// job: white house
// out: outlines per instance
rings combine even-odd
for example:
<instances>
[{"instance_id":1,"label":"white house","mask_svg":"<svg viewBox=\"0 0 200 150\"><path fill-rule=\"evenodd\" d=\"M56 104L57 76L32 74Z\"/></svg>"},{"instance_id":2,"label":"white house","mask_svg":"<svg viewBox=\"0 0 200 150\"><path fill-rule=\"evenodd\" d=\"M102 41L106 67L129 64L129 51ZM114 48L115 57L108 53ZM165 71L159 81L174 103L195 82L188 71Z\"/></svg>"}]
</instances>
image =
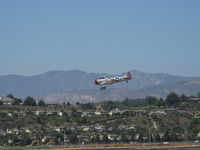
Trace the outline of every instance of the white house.
<instances>
[{"instance_id":1,"label":"white house","mask_svg":"<svg viewBox=\"0 0 200 150\"><path fill-rule=\"evenodd\" d=\"M7 97L2 97L4 98L0 97L0 101L5 105L11 105L16 101L14 99Z\"/></svg>"}]
</instances>

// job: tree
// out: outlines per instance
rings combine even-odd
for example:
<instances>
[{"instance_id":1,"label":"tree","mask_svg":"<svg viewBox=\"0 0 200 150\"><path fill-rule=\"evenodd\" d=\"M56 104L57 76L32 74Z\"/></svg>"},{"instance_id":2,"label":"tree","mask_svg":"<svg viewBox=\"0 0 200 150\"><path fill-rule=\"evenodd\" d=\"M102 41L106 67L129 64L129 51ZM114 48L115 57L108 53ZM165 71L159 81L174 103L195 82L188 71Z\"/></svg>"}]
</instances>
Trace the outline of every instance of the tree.
<instances>
[{"instance_id":1,"label":"tree","mask_svg":"<svg viewBox=\"0 0 200 150\"><path fill-rule=\"evenodd\" d=\"M22 99L16 98L13 99L15 100L13 104L14 105L18 105L22 104Z\"/></svg>"},{"instance_id":2,"label":"tree","mask_svg":"<svg viewBox=\"0 0 200 150\"><path fill-rule=\"evenodd\" d=\"M109 141L107 134L104 134L103 137L103 141L104 143L108 143Z\"/></svg>"},{"instance_id":3,"label":"tree","mask_svg":"<svg viewBox=\"0 0 200 150\"><path fill-rule=\"evenodd\" d=\"M116 102L110 101L106 101L108 102L104 102L103 107L103 109L107 110L111 110L117 108Z\"/></svg>"},{"instance_id":4,"label":"tree","mask_svg":"<svg viewBox=\"0 0 200 150\"><path fill-rule=\"evenodd\" d=\"M197 97L200 98L200 90L197 94Z\"/></svg>"},{"instance_id":5,"label":"tree","mask_svg":"<svg viewBox=\"0 0 200 150\"><path fill-rule=\"evenodd\" d=\"M137 140L139 142L143 142L143 136L142 132L138 134L140 135L139 136Z\"/></svg>"},{"instance_id":6,"label":"tree","mask_svg":"<svg viewBox=\"0 0 200 150\"><path fill-rule=\"evenodd\" d=\"M13 99L14 99L14 96L12 94L8 94L6 97Z\"/></svg>"},{"instance_id":7,"label":"tree","mask_svg":"<svg viewBox=\"0 0 200 150\"><path fill-rule=\"evenodd\" d=\"M124 142L128 142L130 140L126 137L128 136L123 134L121 136L121 141Z\"/></svg>"},{"instance_id":8,"label":"tree","mask_svg":"<svg viewBox=\"0 0 200 150\"><path fill-rule=\"evenodd\" d=\"M96 137L97 138L95 138L97 143L100 143L100 138L98 134Z\"/></svg>"},{"instance_id":9,"label":"tree","mask_svg":"<svg viewBox=\"0 0 200 150\"><path fill-rule=\"evenodd\" d=\"M160 142L161 141L159 133L156 133L155 136L155 140L156 142Z\"/></svg>"},{"instance_id":10,"label":"tree","mask_svg":"<svg viewBox=\"0 0 200 150\"><path fill-rule=\"evenodd\" d=\"M170 137L169 130L165 131L165 132L162 138L164 140L162 141L169 142L170 141Z\"/></svg>"},{"instance_id":11,"label":"tree","mask_svg":"<svg viewBox=\"0 0 200 150\"><path fill-rule=\"evenodd\" d=\"M172 105L176 105L180 100L179 96L174 92L172 92L167 96L166 100L167 104Z\"/></svg>"},{"instance_id":12,"label":"tree","mask_svg":"<svg viewBox=\"0 0 200 150\"><path fill-rule=\"evenodd\" d=\"M151 96L147 96L145 99L148 103L148 104L152 105L156 105L158 101L159 100L155 97Z\"/></svg>"},{"instance_id":13,"label":"tree","mask_svg":"<svg viewBox=\"0 0 200 150\"><path fill-rule=\"evenodd\" d=\"M78 139L76 134L71 134L69 138L70 142L71 143L75 144L78 143Z\"/></svg>"},{"instance_id":14,"label":"tree","mask_svg":"<svg viewBox=\"0 0 200 150\"><path fill-rule=\"evenodd\" d=\"M38 103L39 106L45 106L46 105L44 101L42 100L41 99Z\"/></svg>"},{"instance_id":15,"label":"tree","mask_svg":"<svg viewBox=\"0 0 200 150\"><path fill-rule=\"evenodd\" d=\"M183 101L188 99L189 98L185 95L183 94L180 96L180 100Z\"/></svg>"},{"instance_id":16,"label":"tree","mask_svg":"<svg viewBox=\"0 0 200 150\"><path fill-rule=\"evenodd\" d=\"M157 105L159 108L163 107L161 108L166 108L167 106L166 102L161 98L160 98L157 103Z\"/></svg>"},{"instance_id":17,"label":"tree","mask_svg":"<svg viewBox=\"0 0 200 150\"><path fill-rule=\"evenodd\" d=\"M54 130L51 134L52 137L54 137L54 142L56 143L60 143L58 142L63 141L63 134L55 131Z\"/></svg>"},{"instance_id":18,"label":"tree","mask_svg":"<svg viewBox=\"0 0 200 150\"><path fill-rule=\"evenodd\" d=\"M92 137L91 139L91 143L96 143L96 141L95 137Z\"/></svg>"},{"instance_id":19,"label":"tree","mask_svg":"<svg viewBox=\"0 0 200 150\"><path fill-rule=\"evenodd\" d=\"M85 103L87 104L82 104L81 107L83 109L94 109L95 108L93 104L89 103Z\"/></svg>"},{"instance_id":20,"label":"tree","mask_svg":"<svg viewBox=\"0 0 200 150\"><path fill-rule=\"evenodd\" d=\"M70 102L67 102L67 106L70 106L71 105Z\"/></svg>"},{"instance_id":21,"label":"tree","mask_svg":"<svg viewBox=\"0 0 200 150\"><path fill-rule=\"evenodd\" d=\"M169 136L171 137L170 140L176 142L179 140L178 137L175 132L171 132L173 133Z\"/></svg>"},{"instance_id":22,"label":"tree","mask_svg":"<svg viewBox=\"0 0 200 150\"><path fill-rule=\"evenodd\" d=\"M36 106L36 102L35 99L29 96L24 100L24 105Z\"/></svg>"},{"instance_id":23,"label":"tree","mask_svg":"<svg viewBox=\"0 0 200 150\"><path fill-rule=\"evenodd\" d=\"M4 102L0 101L0 105L3 105L3 103Z\"/></svg>"}]
</instances>

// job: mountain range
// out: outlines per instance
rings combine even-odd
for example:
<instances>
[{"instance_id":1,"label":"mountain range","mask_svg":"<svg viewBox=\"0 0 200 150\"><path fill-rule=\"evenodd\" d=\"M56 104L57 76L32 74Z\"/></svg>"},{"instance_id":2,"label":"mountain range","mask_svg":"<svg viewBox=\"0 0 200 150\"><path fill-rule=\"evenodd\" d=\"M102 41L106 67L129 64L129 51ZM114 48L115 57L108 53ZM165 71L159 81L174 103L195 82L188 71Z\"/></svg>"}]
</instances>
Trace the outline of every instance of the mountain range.
<instances>
[{"instance_id":1,"label":"mountain range","mask_svg":"<svg viewBox=\"0 0 200 150\"><path fill-rule=\"evenodd\" d=\"M50 103L59 102L68 102L72 103L79 102L85 103L86 102L95 102L105 100L122 100L126 98L140 98L149 95L160 97L164 97L168 94L173 91L179 94L183 93L187 95L195 94L200 91L200 78L196 77L188 77L176 76L168 74L160 73L146 73L134 70L130 70L133 78L128 84L124 82L115 84L108 87L106 90L100 91L98 85L97 87L94 83L95 78L106 76L120 76L124 74L112 75L104 73L87 73L82 71L76 70L72 70L68 71L50 71L39 75L31 76L10 75L4 76L0 76L0 95L1 97L5 96L10 93L17 97L24 98L27 96L32 96L36 98L43 98L46 102Z\"/></svg>"}]
</instances>

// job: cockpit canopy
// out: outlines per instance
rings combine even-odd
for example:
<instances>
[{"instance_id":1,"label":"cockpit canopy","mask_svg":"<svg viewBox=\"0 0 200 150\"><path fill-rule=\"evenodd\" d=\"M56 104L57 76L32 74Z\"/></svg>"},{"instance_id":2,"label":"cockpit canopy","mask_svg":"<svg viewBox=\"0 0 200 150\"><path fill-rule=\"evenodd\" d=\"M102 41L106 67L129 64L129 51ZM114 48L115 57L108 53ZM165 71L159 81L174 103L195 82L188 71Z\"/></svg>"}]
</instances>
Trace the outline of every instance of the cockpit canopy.
<instances>
[{"instance_id":1,"label":"cockpit canopy","mask_svg":"<svg viewBox=\"0 0 200 150\"><path fill-rule=\"evenodd\" d=\"M105 77L99 77L101 78L96 78L99 79L105 79Z\"/></svg>"}]
</instances>

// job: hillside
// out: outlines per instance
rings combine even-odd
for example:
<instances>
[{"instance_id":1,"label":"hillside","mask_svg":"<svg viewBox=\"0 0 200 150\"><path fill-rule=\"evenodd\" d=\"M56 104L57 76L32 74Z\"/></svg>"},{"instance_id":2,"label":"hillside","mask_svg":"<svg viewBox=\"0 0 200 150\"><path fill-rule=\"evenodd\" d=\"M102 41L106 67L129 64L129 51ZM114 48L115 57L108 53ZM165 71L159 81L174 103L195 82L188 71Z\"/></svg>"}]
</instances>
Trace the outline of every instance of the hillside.
<instances>
[{"instance_id":1,"label":"hillside","mask_svg":"<svg viewBox=\"0 0 200 150\"><path fill-rule=\"evenodd\" d=\"M68 91L74 91L74 92L82 90L96 90L99 88L94 83L94 79L103 76L119 76L117 75L112 75L101 73L87 73L82 71L76 70L72 70L68 71L52 71L44 73L39 75L33 76L22 76L16 75L0 76L0 96L6 96L9 92L16 96L23 98L27 96L39 97L50 94L55 93L62 93ZM115 84L108 88L126 88L134 90L147 88L148 87L154 87L154 86L167 84L176 83L181 81L185 81L194 78L175 76L167 74L157 73L145 73L134 70L130 70L134 78L128 83L130 84L125 83L121 83ZM123 73L119 75L123 75Z\"/></svg>"},{"instance_id":2,"label":"hillside","mask_svg":"<svg viewBox=\"0 0 200 150\"><path fill-rule=\"evenodd\" d=\"M51 103L58 102L62 103L63 102L67 102L74 103L79 102L83 103L90 102L97 102L105 100L123 100L127 98L143 98L147 96L165 97L171 92L175 92L178 94L184 94L189 96L192 95L196 95L200 90L200 78L197 79L196 79L185 81L180 81L182 82L168 84L155 86L153 87L135 90L131 89L119 88L108 89L103 91L97 90L93 90L73 91L63 93L59 93L53 94L43 97L47 103Z\"/></svg>"},{"instance_id":3,"label":"hillside","mask_svg":"<svg viewBox=\"0 0 200 150\"><path fill-rule=\"evenodd\" d=\"M200 92L200 78L196 78L191 80L178 82L179 83L169 84L161 85L153 87L147 88L141 90L137 90L134 92L138 93L134 96L139 97L143 97L149 95L155 96L158 97L165 97L171 92L175 92L180 95L183 94L190 96L191 95L197 95L198 92Z\"/></svg>"}]
</instances>

